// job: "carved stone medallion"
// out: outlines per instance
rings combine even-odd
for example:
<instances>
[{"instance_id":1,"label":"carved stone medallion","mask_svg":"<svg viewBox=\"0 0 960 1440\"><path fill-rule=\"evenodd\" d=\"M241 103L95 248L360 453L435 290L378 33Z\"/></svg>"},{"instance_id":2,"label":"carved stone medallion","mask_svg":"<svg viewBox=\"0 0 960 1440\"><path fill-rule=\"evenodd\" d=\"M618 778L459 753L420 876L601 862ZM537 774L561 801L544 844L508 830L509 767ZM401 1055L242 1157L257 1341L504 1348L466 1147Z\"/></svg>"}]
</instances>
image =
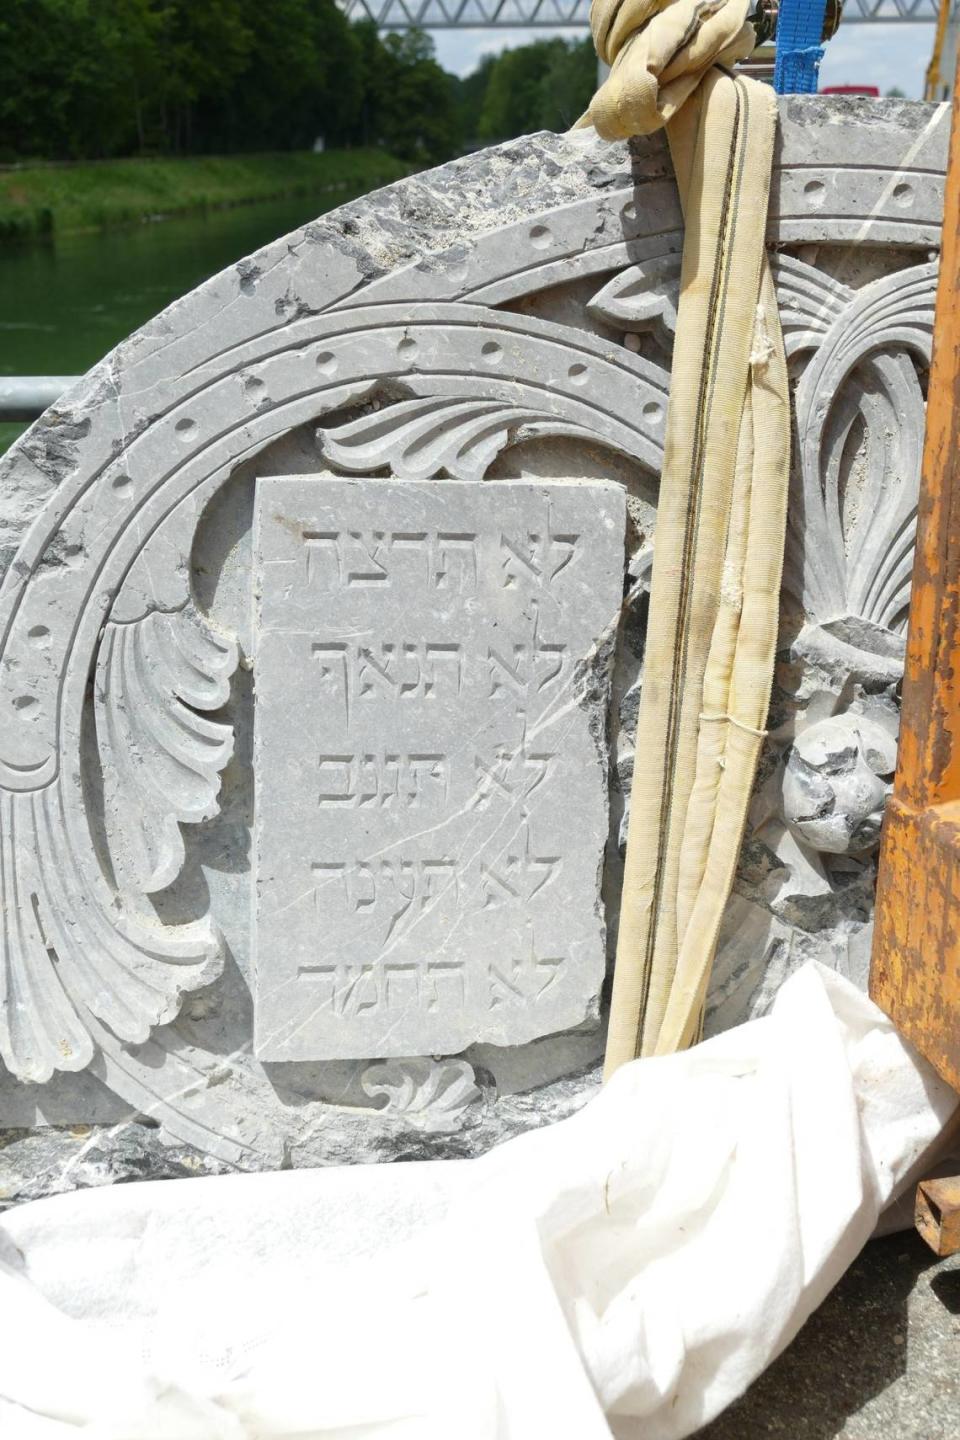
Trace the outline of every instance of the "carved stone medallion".
<instances>
[{"instance_id":1,"label":"carved stone medallion","mask_svg":"<svg viewBox=\"0 0 960 1440\"><path fill-rule=\"evenodd\" d=\"M209 281L124 343L22 437L0 469L0 1126L78 1124L162 1127L149 1174L168 1140L203 1166L255 1168L481 1150L502 1135L570 1113L599 1081L601 933L612 956L643 643L683 232L663 137L623 147L581 134L526 138L404 182L330 214ZM785 975L809 955L861 975L868 949L878 824L893 765L946 157L947 112L921 104L814 98L784 101L768 236L795 387L796 434L779 666L768 742L711 994L712 1029L760 1013ZM448 821L458 844L477 825L469 909L443 846L412 837ZM307 595L312 609L284 697L273 674L284 631ZM444 940L460 928L473 967L463 1001L444 965ZM498 852L487 829L505 790L517 823ZM548 709L550 668L575 653L556 715ZM391 1034L384 949L405 969L392 978L403 1036ZM558 785L545 759L566 722L567 779ZM367 844L376 811L394 830L392 848ZM493 629L502 595L511 599L507 647ZM453 644L482 666L466 684ZM315 1020L297 998L301 984L321 1001ZM295 942L285 954L283 906L289 902ZM390 573L396 605L372 599ZM610 835L600 867L607 774ZM327 938L310 958L309 926Z\"/></svg>"}]
</instances>

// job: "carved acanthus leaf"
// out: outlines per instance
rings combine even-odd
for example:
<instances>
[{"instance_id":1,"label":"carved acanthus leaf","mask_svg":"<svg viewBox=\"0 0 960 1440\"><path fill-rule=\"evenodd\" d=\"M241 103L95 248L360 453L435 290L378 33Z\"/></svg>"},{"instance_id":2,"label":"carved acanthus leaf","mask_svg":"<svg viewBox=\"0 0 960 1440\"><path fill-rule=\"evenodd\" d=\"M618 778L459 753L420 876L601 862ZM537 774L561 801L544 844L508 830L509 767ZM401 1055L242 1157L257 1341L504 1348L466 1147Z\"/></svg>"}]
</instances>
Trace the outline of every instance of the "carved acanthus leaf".
<instances>
[{"instance_id":1,"label":"carved acanthus leaf","mask_svg":"<svg viewBox=\"0 0 960 1440\"><path fill-rule=\"evenodd\" d=\"M588 312L596 318L628 331L649 331L665 349L671 349L676 329L681 260L679 255L670 254L636 264L614 276L587 305Z\"/></svg>"},{"instance_id":2,"label":"carved acanthus leaf","mask_svg":"<svg viewBox=\"0 0 960 1440\"><path fill-rule=\"evenodd\" d=\"M681 256L672 253L637 263L611 278L586 307L594 317L628 332L650 332L663 348L671 350L676 329L681 273ZM855 291L789 254L771 254L770 262L777 293L787 355L817 346Z\"/></svg>"},{"instance_id":3,"label":"carved acanthus leaf","mask_svg":"<svg viewBox=\"0 0 960 1440\"><path fill-rule=\"evenodd\" d=\"M317 431L321 453L330 464L349 474L369 474L387 466L398 479L425 480L443 474L455 479L481 480L492 461L507 445L537 434L567 435L590 439L592 432L574 422L561 420L544 408L540 410L524 405L512 405L497 399L465 399L440 396L398 402L336 428Z\"/></svg>"},{"instance_id":4,"label":"carved acanthus leaf","mask_svg":"<svg viewBox=\"0 0 960 1440\"><path fill-rule=\"evenodd\" d=\"M95 697L97 739L104 784L107 841L117 877L144 894L167 887L179 873L185 856L180 823L198 823L216 814L221 772L233 752L233 728L196 712L220 709L229 696L229 680L238 662L235 642L217 636L189 603L176 612L153 611L131 623L108 622L100 649Z\"/></svg>"},{"instance_id":5,"label":"carved acanthus leaf","mask_svg":"<svg viewBox=\"0 0 960 1440\"><path fill-rule=\"evenodd\" d=\"M175 1018L183 992L212 981L221 967L217 933L209 920L169 927L120 903L97 863L75 833L75 817L60 778L44 790L17 794L0 791L0 1056L15 1077L32 1082L47 1081L55 1070L80 1070L90 1063L95 1049L88 1022L91 1015L102 1021L119 1040L142 1043L153 1026Z\"/></svg>"},{"instance_id":6,"label":"carved acanthus leaf","mask_svg":"<svg viewBox=\"0 0 960 1440\"><path fill-rule=\"evenodd\" d=\"M382 1113L400 1119L414 1128L435 1133L459 1130L465 1110L482 1097L476 1084L473 1070L468 1062L460 1060L437 1061L427 1058L378 1061L368 1066L361 1078L362 1090L372 1098L386 1097Z\"/></svg>"},{"instance_id":7,"label":"carved acanthus leaf","mask_svg":"<svg viewBox=\"0 0 960 1440\"><path fill-rule=\"evenodd\" d=\"M94 1058L93 1016L122 1041L143 1043L154 1026L175 1018L182 994L214 979L220 967L219 939L210 919L177 926L162 924L143 904L142 896L171 882L184 862L179 822L202 820L215 812L220 772L232 752L232 727L195 713L223 705L237 660L235 644L217 638L189 603L175 613L153 611L132 622L106 624L98 659L94 710L103 784L105 831L116 884L104 873L81 821L79 776L60 775L44 789L16 794L0 790L0 1055L11 1072L24 1081L43 1082L56 1070L80 1070Z\"/></svg>"},{"instance_id":8,"label":"carved acanthus leaf","mask_svg":"<svg viewBox=\"0 0 960 1440\"><path fill-rule=\"evenodd\" d=\"M929 363L937 267L932 263L893 274L857 290L832 321L799 381L796 394L797 437L796 486L790 509L790 538L784 584L802 603L804 610L822 623L851 616L890 631L904 628L909 597L925 404L913 357Z\"/></svg>"},{"instance_id":9,"label":"carved acanthus leaf","mask_svg":"<svg viewBox=\"0 0 960 1440\"><path fill-rule=\"evenodd\" d=\"M777 291L778 305L786 352L789 358L802 351L816 348L855 295L852 289L810 265L790 255L781 253L770 256L771 269Z\"/></svg>"}]
</instances>

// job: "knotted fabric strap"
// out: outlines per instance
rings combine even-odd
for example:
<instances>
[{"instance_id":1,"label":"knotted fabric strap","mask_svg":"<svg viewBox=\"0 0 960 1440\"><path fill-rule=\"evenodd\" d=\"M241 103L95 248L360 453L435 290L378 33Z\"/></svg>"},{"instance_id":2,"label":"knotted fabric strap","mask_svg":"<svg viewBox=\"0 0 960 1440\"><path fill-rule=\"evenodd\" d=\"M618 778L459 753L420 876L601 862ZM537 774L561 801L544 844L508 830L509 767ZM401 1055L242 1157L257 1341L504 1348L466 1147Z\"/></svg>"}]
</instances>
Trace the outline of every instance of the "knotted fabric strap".
<instances>
[{"instance_id":1,"label":"knotted fabric strap","mask_svg":"<svg viewBox=\"0 0 960 1440\"><path fill-rule=\"evenodd\" d=\"M698 1040L718 932L733 880L766 723L776 645L789 467L790 422L786 363L776 301L764 241L776 121L776 97L768 87L718 69L748 55L754 43L745 0L695 4L688 0L594 0L591 21L598 54L613 67L583 120L608 139L667 128L686 226L658 517L606 1073L639 1054L671 1053Z\"/></svg>"}]
</instances>

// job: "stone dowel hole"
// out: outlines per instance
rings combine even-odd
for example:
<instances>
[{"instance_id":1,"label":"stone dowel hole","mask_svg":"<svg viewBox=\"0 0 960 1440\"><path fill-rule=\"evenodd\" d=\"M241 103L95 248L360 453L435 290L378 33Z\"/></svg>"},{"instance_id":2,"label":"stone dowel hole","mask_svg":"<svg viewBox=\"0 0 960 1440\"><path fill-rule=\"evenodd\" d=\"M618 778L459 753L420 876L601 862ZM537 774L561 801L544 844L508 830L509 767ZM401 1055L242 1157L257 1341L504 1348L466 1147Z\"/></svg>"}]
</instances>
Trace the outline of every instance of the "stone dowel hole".
<instances>
[{"instance_id":1,"label":"stone dowel hole","mask_svg":"<svg viewBox=\"0 0 960 1440\"><path fill-rule=\"evenodd\" d=\"M803 186L803 192L811 208L818 208L822 206L825 200L826 188L824 182L820 180L810 180Z\"/></svg>"},{"instance_id":2,"label":"stone dowel hole","mask_svg":"<svg viewBox=\"0 0 960 1440\"><path fill-rule=\"evenodd\" d=\"M176 422L174 428L176 433L180 439L186 442L190 440L197 430L197 422L190 418L184 417Z\"/></svg>"},{"instance_id":3,"label":"stone dowel hole","mask_svg":"<svg viewBox=\"0 0 960 1440\"><path fill-rule=\"evenodd\" d=\"M321 351L316 358L316 365L318 370L325 376L331 376L335 374L338 367L338 363L337 359L333 353L329 351Z\"/></svg>"},{"instance_id":4,"label":"stone dowel hole","mask_svg":"<svg viewBox=\"0 0 960 1440\"><path fill-rule=\"evenodd\" d=\"M568 371L568 376L572 383L582 386L587 383L589 376L588 368L585 364L579 363L571 365Z\"/></svg>"},{"instance_id":5,"label":"stone dowel hole","mask_svg":"<svg viewBox=\"0 0 960 1440\"><path fill-rule=\"evenodd\" d=\"M549 227L542 225L534 225L529 232L529 238L532 245L536 248L543 249L549 246L553 237Z\"/></svg>"},{"instance_id":6,"label":"stone dowel hole","mask_svg":"<svg viewBox=\"0 0 960 1440\"><path fill-rule=\"evenodd\" d=\"M259 376L247 374L243 377L242 384L245 398L255 404L259 404L265 397L266 384Z\"/></svg>"},{"instance_id":7,"label":"stone dowel hole","mask_svg":"<svg viewBox=\"0 0 960 1440\"><path fill-rule=\"evenodd\" d=\"M47 648L50 641L50 630L44 625L38 624L29 628L27 633L29 638L36 648Z\"/></svg>"},{"instance_id":8,"label":"stone dowel hole","mask_svg":"<svg viewBox=\"0 0 960 1440\"><path fill-rule=\"evenodd\" d=\"M497 364L503 359L503 351L501 346L497 343L493 341L488 341L481 348L481 356L488 364Z\"/></svg>"}]
</instances>

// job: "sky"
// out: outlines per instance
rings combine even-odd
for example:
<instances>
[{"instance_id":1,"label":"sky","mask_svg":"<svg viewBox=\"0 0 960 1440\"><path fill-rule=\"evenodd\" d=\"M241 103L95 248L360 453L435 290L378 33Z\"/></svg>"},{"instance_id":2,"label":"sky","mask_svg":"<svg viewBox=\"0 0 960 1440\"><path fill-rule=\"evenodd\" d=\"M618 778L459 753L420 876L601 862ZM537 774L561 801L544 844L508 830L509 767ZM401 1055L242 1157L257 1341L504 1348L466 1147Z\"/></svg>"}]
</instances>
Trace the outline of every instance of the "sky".
<instances>
[{"instance_id":1,"label":"sky","mask_svg":"<svg viewBox=\"0 0 960 1440\"><path fill-rule=\"evenodd\" d=\"M910 98L922 99L924 74L932 49L934 28L932 24L844 23L835 37L828 43L821 71L821 85L858 84L875 84L883 94L896 86ZM528 29L432 31L439 61L448 70L461 75L469 74L484 54L527 43L538 38L561 35L582 39L584 29Z\"/></svg>"}]
</instances>

